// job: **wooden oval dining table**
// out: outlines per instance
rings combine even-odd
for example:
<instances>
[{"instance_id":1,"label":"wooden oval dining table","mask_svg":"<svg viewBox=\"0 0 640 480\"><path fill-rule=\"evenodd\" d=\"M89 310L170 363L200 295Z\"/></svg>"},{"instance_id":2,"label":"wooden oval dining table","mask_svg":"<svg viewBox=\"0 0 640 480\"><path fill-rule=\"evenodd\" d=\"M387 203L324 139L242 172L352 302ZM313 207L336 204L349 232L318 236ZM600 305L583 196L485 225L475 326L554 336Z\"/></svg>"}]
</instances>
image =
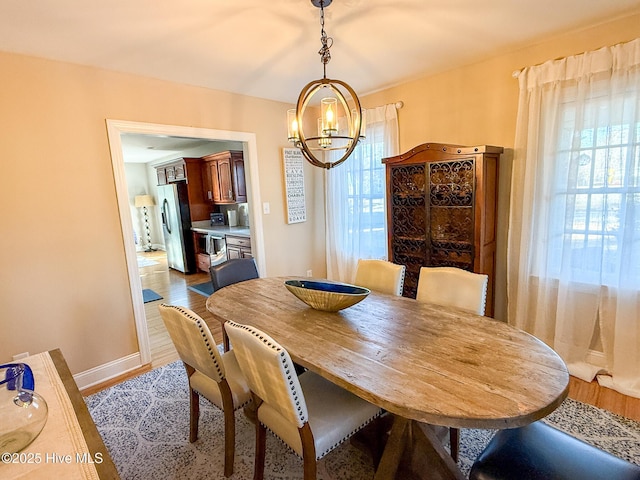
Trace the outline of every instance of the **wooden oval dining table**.
<instances>
[{"instance_id":1,"label":"wooden oval dining table","mask_svg":"<svg viewBox=\"0 0 640 480\"><path fill-rule=\"evenodd\" d=\"M207 300L206 307L215 320L223 324L227 321L251 325L270 335L287 350L295 362L370 402L381 407L395 416L391 433L376 472L376 479L395 478L402 462L409 462L416 478L464 478L430 426L500 429L522 426L543 418L557 408L567 396L569 376L565 363L550 347L531 335L499 321L454 308L419 302L413 299L373 292L360 303L338 312L326 312L312 309L287 290L283 282L293 277L267 277L242 282L217 290ZM430 474L422 477L425 468Z\"/></svg>"}]
</instances>

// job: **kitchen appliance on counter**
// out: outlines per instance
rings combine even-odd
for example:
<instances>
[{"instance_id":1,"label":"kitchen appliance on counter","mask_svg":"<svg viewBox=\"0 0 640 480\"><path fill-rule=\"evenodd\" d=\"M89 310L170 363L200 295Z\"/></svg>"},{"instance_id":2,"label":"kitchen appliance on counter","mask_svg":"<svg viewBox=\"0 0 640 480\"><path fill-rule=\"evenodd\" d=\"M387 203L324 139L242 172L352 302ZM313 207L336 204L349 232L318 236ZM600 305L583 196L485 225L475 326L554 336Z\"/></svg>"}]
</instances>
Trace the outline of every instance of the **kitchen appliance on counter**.
<instances>
[{"instance_id":1,"label":"kitchen appliance on counter","mask_svg":"<svg viewBox=\"0 0 640 480\"><path fill-rule=\"evenodd\" d=\"M165 185L158 186L158 202L161 208L163 230L168 266L186 274L196 272L195 252L191 230L191 220L186 182L176 182Z\"/></svg>"},{"instance_id":2,"label":"kitchen appliance on counter","mask_svg":"<svg viewBox=\"0 0 640 480\"><path fill-rule=\"evenodd\" d=\"M225 221L224 214L220 213L211 213L210 216L210 225L213 226L217 226L224 225Z\"/></svg>"},{"instance_id":3,"label":"kitchen appliance on counter","mask_svg":"<svg viewBox=\"0 0 640 480\"><path fill-rule=\"evenodd\" d=\"M238 222L240 226L249 226L249 216L248 205L246 204L240 204L238 207Z\"/></svg>"},{"instance_id":4,"label":"kitchen appliance on counter","mask_svg":"<svg viewBox=\"0 0 640 480\"><path fill-rule=\"evenodd\" d=\"M229 210L227 211L228 221L228 226L233 227L237 226L237 214L236 210Z\"/></svg>"}]
</instances>

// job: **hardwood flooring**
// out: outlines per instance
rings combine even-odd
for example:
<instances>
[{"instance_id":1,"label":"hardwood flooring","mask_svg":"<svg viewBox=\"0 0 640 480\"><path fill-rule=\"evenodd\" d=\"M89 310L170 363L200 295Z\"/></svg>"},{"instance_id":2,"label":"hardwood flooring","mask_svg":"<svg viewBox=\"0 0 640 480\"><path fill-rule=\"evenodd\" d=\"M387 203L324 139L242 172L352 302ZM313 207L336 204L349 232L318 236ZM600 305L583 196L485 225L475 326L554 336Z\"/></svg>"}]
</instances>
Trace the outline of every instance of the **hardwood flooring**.
<instances>
[{"instance_id":1,"label":"hardwood flooring","mask_svg":"<svg viewBox=\"0 0 640 480\"><path fill-rule=\"evenodd\" d=\"M207 298L187 288L188 286L206 282L210 280L209 274L201 272L188 275L168 268L165 251L138 253L138 255L158 263L154 265L140 268L142 288L151 289L163 297L160 301L149 302L144 305L148 327L151 355L151 370L180 359L165 328L159 313L158 305L164 303L183 306L189 308L205 319L210 316L205 305ZM218 343L222 343L222 333L220 328L215 328L211 332Z\"/></svg>"},{"instance_id":2,"label":"hardwood flooring","mask_svg":"<svg viewBox=\"0 0 640 480\"><path fill-rule=\"evenodd\" d=\"M203 318L210 316L205 306L206 297L188 289L187 286L205 282L211 278L205 273L186 275L168 268L165 252L160 251L147 253L137 253L142 257L157 262L157 264L140 268L142 287L152 289L164 298L160 301L144 304L148 326L151 351L151 368L146 368L110 382L82 392L87 395L148 370L157 368L180 359L164 326L157 307L162 302L188 307ZM599 386L597 382L587 382L571 377L568 397L624 416L640 422L640 398L629 397L610 389ZM222 343L222 333L219 327L211 332L218 343Z\"/></svg>"},{"instance_id":3,"label":"hardwood flooring","mask_svg":"<svg viewBox=\"0 0 640 480\"><path fill-rule=\"evenodd\" d=\"M614 390L600 386L597 381L587 382L570 376L569 397L582 402L598 407L634 420L640 422L640 398L637 398L624 395Z\"/></svg>"}]
</instances>

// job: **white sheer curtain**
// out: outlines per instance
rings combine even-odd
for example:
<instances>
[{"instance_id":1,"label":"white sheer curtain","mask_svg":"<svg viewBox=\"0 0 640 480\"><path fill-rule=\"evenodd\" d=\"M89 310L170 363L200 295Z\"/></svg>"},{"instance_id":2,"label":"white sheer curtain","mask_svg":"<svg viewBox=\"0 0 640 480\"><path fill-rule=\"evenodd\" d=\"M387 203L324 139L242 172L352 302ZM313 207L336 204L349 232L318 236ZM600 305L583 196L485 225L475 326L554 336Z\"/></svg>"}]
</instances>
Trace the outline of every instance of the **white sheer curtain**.
<instances>
[{"instance_id":1,"label":"white sheer curtain","mask_svg":"<svg viewBox=\"0 0 640 480\"><path fill-rule=\"evenodd\" d=\"M509 322L535 335L553 347L564 359L573 375L590 382L597 373L600 382L625 394L640 397L640 38L631 42L527 68L519 75L520 93L515 145L509 236L508 295Z\"/></svg>"},{"instance_id":2,"label":"white sheer curtain","mask_svg":"<svg viewBox=\"0 0 640 480\"><path fill-rule=\"evenodd\" d=\"M399 154L397 109L394 104L366 110L366 138L360 142L350 157L342 164L327 171L326 177L327 189L325 206L326 214L326 251L327 275L329 279L347 282L352 282L355 275L355 267L359 258L387 258L386 209L385 190L385 170L380 159Z\"/></svg>"}]
</instances>

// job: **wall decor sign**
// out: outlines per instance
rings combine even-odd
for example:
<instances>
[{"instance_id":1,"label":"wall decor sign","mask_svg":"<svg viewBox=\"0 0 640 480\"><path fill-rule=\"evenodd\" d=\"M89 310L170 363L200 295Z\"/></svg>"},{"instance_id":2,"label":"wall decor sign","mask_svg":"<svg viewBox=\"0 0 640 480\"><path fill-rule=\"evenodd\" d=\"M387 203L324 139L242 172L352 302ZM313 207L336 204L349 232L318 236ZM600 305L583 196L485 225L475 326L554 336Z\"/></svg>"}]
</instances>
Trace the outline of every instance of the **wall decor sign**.
<instances>
[{"instance_id":1,"label":"wall decor sign","mask_svg":"<svg viewBox=\"0 0 640 480\"><path fill-rule=\"evenodd\" d=\"M283 164L285 187L286 206L287 224L298 223L306 221L306 210L304 180L304 158L299 148L283 148Z\"/></svg>"}]
</instances>

